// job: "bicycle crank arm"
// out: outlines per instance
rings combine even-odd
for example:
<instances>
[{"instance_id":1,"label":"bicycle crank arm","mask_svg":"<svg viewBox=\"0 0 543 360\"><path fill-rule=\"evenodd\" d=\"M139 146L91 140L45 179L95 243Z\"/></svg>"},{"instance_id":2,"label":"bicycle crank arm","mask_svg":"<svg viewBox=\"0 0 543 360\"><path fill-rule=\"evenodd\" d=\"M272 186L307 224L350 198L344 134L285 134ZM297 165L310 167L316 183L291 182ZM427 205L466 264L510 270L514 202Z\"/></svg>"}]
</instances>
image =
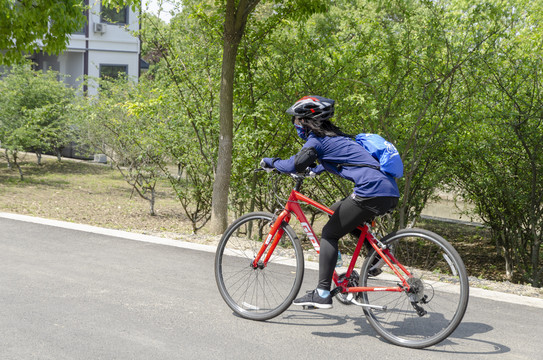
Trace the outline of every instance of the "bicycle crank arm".
<instances>
[{"instance_id":1,"label":"bicycle crank arm","mask_svg":"<svg viewBox=\"0 0 543 360\"><path fill-rule=\"evenodd\" d=\"M354 299L350 301L352 302L351 303L355 305L360 306L364 308L379 310L385 312L386 312L387 308L387 306L380 306L367 304L361 303Z\"/></svg>"}]
</instances>

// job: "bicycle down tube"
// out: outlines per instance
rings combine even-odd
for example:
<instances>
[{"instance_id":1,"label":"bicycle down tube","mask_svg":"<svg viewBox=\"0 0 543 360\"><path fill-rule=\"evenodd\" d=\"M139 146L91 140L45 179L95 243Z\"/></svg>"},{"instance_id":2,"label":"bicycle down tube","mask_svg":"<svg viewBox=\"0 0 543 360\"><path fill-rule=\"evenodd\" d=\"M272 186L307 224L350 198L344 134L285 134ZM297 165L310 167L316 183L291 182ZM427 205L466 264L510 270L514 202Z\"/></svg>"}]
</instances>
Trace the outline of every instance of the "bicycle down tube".
<instances>
[{"instance_id":1,"label":"bicycle down tube","mask_svg":"<svg viewBox=\"0 0 543 360\"><path fill-rule=\"evenodd\" d=\"M400 268L407 277L412 277L407 269L397 261L391 253L389 249L381 249L374 237L369 233L367 225L359 226L361 234L354 252L346 274L346 279L340 282L336 271L334 271L333 280L337 287L341 287L343 292L352 293L374 291L384 291L401 292L409 289L410 287L405 278L396 267ZM265 267L283 234L283 230L280 225L284 222L289 223L291 217L291 213L294 213L317 253L320 253L320 244L318 239L310 225L299 203L301 201L306 203L330 215L334 213L332 210L298 192L299 191L293 190L290 195L285 207L277 217L259 251L252 263L253 268L261 267ZM390 287L347 287L347 280L353 271L364 241L368 241L379 255L388 265L402 282L402 286ZM269 249L263 262L261 259L269 245Z\"/></svg>"}]
</instances>

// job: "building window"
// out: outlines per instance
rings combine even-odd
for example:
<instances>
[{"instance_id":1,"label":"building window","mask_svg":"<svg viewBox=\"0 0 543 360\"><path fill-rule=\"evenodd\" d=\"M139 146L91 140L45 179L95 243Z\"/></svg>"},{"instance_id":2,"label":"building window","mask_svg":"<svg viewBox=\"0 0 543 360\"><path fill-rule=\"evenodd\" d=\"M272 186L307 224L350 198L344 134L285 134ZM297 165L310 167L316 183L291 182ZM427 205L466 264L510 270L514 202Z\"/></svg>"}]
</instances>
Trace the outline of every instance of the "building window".
<instances>
[{"instance_id":1,"label":"building window","mask_svg":"<svg viewBox=\"0 0 543 360\"><path fill-rule=\"evenodd\" d=\"M82 27L81 29L80 29L73 33L76 34L85 35L86 33L87 22L85 22L85 23Z\"/></svg>"},{"instance_id":2,"label":"building window","mask_svg":"<svg viewBox=\"0 0 543 360\"><path fill-rule=\"evenodd\" d=\"M117 24L123 25L128 23L128 8L127 6L119 8L119 11L115 8L107 8L102 5L101 4L100 20L102 23Z\"/></svg>"},{"instance_id":3,"label":"building window","mask_svg":"<svg viewBox=\"0 0 543 360\"><path fill-rule=\"evenodd\" d=\"M80 34L85 35L86 33L87 26L88 22L88 9L86 9L82 11L85 18L85 22L79 30L74 33L76 34ZM88 0L82 0L81 3L82 6L85 7L88 5Z\"/></svg>"},{"instance_id":4,"label":"building window","mask_svg":"<svg viewBox=\"0 0 543 360\"><path fill-rule=\"evenodd\" d=\"M126 77L128 72L128 65L119 65L101 64L100 67L100 78L103 79L117 79L122 77Z\"/></svg>"}]
</instances>

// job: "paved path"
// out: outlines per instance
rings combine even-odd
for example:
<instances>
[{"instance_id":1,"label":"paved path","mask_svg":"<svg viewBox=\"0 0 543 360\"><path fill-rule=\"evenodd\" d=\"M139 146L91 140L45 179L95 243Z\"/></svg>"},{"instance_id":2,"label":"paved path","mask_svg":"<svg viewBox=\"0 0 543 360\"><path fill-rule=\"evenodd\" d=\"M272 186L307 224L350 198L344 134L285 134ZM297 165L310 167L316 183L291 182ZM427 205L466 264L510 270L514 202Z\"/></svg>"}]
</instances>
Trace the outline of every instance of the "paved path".
<instances>
[{"instance_id":1,"label":"paved path","mask_svg":"<svg viewBox=\"0 0 543 360\"><path fill-rule=\"evenodd\" d=\"M304 311L292 307L280 316L268 322L253 322L236 317L223 302L216 288L213 272L214 255L210 247L80 225L0 213L0 359L274 359L278 358L321 359L348 357L375 359L538 359L543 352L542 342L538 339L543 330L543 301L473 289L468 310L463 322L451 337L440 344L425 350L410 350L391 345L378 338L357 307L338 305L328 311ZM316 272L308 270L302 290L312 288L316 282Z\"/></svg>"}]
</instances>

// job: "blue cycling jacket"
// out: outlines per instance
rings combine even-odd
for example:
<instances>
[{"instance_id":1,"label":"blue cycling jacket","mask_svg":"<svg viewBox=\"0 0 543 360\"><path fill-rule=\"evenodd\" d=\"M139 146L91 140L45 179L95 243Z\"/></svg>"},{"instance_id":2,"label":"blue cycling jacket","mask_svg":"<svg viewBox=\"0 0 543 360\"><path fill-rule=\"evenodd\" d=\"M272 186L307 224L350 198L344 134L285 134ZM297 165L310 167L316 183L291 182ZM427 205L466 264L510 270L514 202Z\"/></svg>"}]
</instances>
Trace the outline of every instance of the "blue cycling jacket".
<instances>
[{"instance_id":1,"label":"blue cycling jacket","mask_svg":"<svg viewBox=\"0 0 543 360\"><path fill-rule=\"evenodd\" d=\"M363 164L376 167L379 167L379 162L372 157L363 147L348 137L336 136L338 137L317 137L311 133L299 153L286 160L274 159L273 165L278 171L286 173L296 173L295 164L298 156L309 151L313 154L315 151L320 164L312 171L319 173L325 170L351 181L354 183L354 194L363 197L379 197L383 196L394 197L399 197L399 191L395 179L375 168L344 165L339 164Z\"/></svg>"}]
</instances>

